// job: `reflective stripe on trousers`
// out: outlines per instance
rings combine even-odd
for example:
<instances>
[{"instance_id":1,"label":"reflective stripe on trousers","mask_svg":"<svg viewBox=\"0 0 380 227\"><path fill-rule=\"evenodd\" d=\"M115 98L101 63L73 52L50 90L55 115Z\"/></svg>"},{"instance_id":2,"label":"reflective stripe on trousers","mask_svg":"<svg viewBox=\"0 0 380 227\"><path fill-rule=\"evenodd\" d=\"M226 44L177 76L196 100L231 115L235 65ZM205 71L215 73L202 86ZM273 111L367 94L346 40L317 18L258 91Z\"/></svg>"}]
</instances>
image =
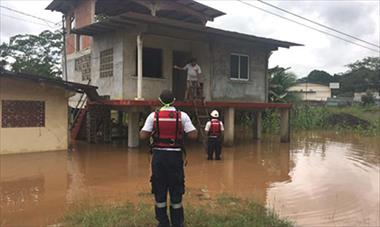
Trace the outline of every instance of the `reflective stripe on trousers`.
<instances>
[{"instance_id":1,"label":"reflective stripe on trousers","mask_svg":"<svg viewBox=\"0 0 380 227\"><path fill-rule=\"evenodd\" d=\"M157 208L165 208L167 206L166 202L156 202L156 204L155 204Z\"/></svg>"},{"instance_id":2,"label":"reflective stripe on trousers","mask_svg":"<svg viewBox=\"0 0 380 227\"><path fill-rule=\"evenodd\" d=\"M171 203L170 205L173 209L177 209L182 208L182 203Z\"/></svg>"}]
</instances>

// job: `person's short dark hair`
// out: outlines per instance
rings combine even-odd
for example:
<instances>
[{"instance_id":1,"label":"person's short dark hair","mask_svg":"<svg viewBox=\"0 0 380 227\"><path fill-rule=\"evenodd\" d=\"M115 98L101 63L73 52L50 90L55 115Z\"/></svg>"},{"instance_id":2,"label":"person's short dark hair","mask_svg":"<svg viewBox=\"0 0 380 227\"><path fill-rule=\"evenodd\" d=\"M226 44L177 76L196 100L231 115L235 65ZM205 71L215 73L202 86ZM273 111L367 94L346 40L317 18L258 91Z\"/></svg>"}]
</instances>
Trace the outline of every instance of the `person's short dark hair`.
<instances>
[{"instance_id":1,"label":"person's short dark hair","mask_svg":"<svg viewBox=\"0 0 380 227\"><path fill-rule=\"evenodd\" d=\"M167 90L163 90L160 95L160 98L161 102L165 103L163 104L168 104L173 102L174 100L175 102L175 98L172 92L173 91Z\"/></svg>"},{"instance_id":2,"label":"person's short dark hair","mask_svg":"<svg viewBox=\"0 0 380 227\"><path fill-rule=\"evenodd\" d=\"M190 61L190 63L196 63L197 61L197 59L195 58L191 58Z\"/></svg>"}]
</instances>

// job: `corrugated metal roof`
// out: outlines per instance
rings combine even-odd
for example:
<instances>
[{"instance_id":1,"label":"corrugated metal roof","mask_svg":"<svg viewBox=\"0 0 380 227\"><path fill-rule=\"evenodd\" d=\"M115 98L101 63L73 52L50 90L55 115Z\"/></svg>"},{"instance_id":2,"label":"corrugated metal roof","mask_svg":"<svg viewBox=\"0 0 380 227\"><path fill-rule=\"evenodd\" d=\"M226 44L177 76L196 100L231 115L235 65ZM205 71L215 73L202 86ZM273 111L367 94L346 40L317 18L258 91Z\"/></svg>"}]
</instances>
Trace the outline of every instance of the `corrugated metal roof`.
<instances>
[{"instance_id":1,"label":"corrugated metal roof","mask_svg":"<svg viewBox=\"0 0 380 227\"><path fill-rule=\"evenodd\" d=\"M25 73L17 73L6 70L1 67L0 68L0 77L9 78L9 79L29 81L35 83L43 83L63 88L67 90L68 90L80 93L86 93L90 100L95 101L101 99L97 92L97 87L95 86L78 83L66 81L63 80L58 78L53 78L44 76Z\"/></svg>"},{"instance_id":2,"label":"corrugated metal roof","mask_svg":"<svg viewBox=\"0 0 380 227\"><path fill-rule=\"evenodd\" d=\"M205 15L206 16L210 18L215 18L222 15L225 15L225 13L213 8L200 3L192 0L171 0L171 1L178 3ZM58 11L62 12L63 13L67 12L71 5L74 3L78 2L78 0L53 0L46 8L47 10ZM127 1L129 0L125 0L123 1Z\"/></svg>"},{"instance_id":3,"label":"corrugated metal roof","mask_svg":"<svg viewBox=\"0 0 380 227\"><path fill-rule=\"evenodd\" d=\"M106 32L131 28L135 26L143 24L148 25L152 25L156 24L174 28L184 30L186 30L200 34L207 35L211 35L222 36L231 38L235 39L244 40L250 42L255 42L263 44L270 45L277 47L283 47L288 48L291 46L303 46L302 44L260 37L252 35L229 31L204 26L196 24L183 22L164 18L155 17L147 15L143 15L134 13L125 13L119 16L111 17L107 20L89 25L72 31L73 33L92 36ZM170 36L169 34L166 35Z\"/></svg>"}]
</instances>

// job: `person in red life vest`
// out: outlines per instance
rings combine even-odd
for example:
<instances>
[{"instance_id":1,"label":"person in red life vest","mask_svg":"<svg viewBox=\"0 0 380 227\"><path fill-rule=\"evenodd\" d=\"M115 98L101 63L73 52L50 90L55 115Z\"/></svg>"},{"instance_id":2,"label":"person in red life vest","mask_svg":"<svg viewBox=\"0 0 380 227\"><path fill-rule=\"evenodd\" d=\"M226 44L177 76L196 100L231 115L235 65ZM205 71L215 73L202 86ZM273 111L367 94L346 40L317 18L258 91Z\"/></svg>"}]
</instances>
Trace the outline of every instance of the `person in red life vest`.
<instances>
[{"instance_id":1,"label":"person in red life vest","mask_svg":"<svg viewBox=\"0 0 380 227\"><path fill-rule=\"evenodd\" d=\"M224 130L223 122L219 120L219 114L217 110L213 110L210 115L211 116L211 120L207 122L205 128L206 134L208 134L208 160L212 160L213 159L213 155L215 152L215 159L220 161L221 157L220 158L222 149L221 140Z\"/></svg>"},{"instance_id":2,"label":"person in red life vest","mask_svg":"<svg viewBox=\"0 0 380 227\"><path fill-rule=\"evenodd\" d=\"M197 131L191 121L190 117L184 112L178 111L171 105L176 101L171 91L165 89L160 95L159 99L163 106L159 111L152 112L147 118L145 123L140 133L140 139L146 139L150 137L153 139L151 168L152 172L151 179L152 188L155 198L155 212L159 227L184 227L184 211L182 205L182 197L184 193L184 176L183 157L184 147L183 140L186 133L189 139L197 139ZM170 196L170 223L167 213L167 195L168 191Z\"/></svg>"}]
</instances>

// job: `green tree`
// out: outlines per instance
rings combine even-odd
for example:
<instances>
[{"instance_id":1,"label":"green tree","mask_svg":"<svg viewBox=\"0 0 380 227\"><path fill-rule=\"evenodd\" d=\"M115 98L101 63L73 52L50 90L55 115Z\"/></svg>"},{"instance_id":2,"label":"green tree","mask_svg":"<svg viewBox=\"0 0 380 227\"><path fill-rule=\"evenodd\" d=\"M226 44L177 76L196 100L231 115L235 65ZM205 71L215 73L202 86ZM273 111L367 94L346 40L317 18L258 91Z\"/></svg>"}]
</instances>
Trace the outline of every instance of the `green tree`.
<instances>
[{"instance_id":1,"label":"green tree","mask_svg":"<svg viewBox=\"0 0 380 227\"><path fill-rule=\"evenodd\" d=\"M353 96L353 92L365 92L368 90L375 90L380 91L380 57L368 57L361 60L356 61L355 63L349 64L346 66L350 69L341 75L339 81L341 85L340 91L341 95L349 96Z\"/></svg>"},{"instance_id":2,"label":"green tree","mask_svg":"<svg viewBox=\"0 0 380 227\"><path fill-rule=\"evenodd\" d=\"M347 65L348 69L346 72L335 74L332 76L328 73L324 71L319 70L315 70L311 71L307 77L302 78L297 81L300 82L305 82L322 84L327 85L331 82L340 82L340 88L332 91L336 96L347 97L353 97L354 92L366 92L367 90L371 90L380 91L380 57L367 57Z\"/></svg>"},{"instance_id":3,"label":"green tree","mask_svg":"<svg viewBox=\"0 0 380 227\"><path fill-rule=\"evenodd\" d=\"M9 67L11 71L28 73L52 77L61 76L62 72L61 67L61 53L63 45L62 38L62 33L58 30L53 32L48 30L46 30L37 35L26 34L22 35L18 35L11 37L9 43L2 43L0 46L0 64L5 67Z\"/></svg>"},{"instance_id":4,"label":"green tree","mask_svg":"<svg viewBox=\"0 0 380 227\"><path fill-rule=\"evenodd\" d=\"M371 91L367 91L365 95L363 96L362 97L362 101L363 105L373 105L375 103L375 99L372 92Z\"/></svg>"},{"instance_id":5,"label":"green tree","mask_svg":"<svg viewBox=\"0 0 380 227\"><path fill-rule=\"evenodd\" d=\"M329 83L333 81L333 77L328 73L322 70L314 70L310 72L307 77L302 78L298 80L298 82L302 82L315 83L325 85L329 85Z\"/></svg>"},{"instance_id":6,"label":"green tree","mask_svg":"<svg viewBox=\"0 0 380 227\"><path fill-rule=\"evenodd\" d=\"M290 68L284 68L277 66L275 67L267 70L270 76L269 81L269 97L268 97L271 102L293 102L297 100L298 98L295 93L288 92L288 89L296 83L296 76L294 73L286 71Z\"/></svg>"},{"instance_id":7,"label":"green tree","mask_svg":"<svg viewBox=\"0 0 380 227\"><path fill-rule=\"evenodd\" d=\"M380 70L380 58L378 57L367 57L363 59L347 65L347 67L351 70L349 71L354 71L365 68L366 69L379 72Z\"/></svg>"}]
</instances>

